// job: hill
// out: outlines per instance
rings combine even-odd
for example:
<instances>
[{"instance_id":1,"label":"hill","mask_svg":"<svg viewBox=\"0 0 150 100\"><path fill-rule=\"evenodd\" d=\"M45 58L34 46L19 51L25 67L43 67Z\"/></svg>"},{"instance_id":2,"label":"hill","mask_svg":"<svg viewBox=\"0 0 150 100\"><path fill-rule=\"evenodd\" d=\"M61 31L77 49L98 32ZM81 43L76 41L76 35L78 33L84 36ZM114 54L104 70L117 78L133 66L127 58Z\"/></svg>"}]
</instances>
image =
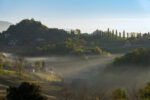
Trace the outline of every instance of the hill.
<instances>
[{"instance_id":1,"label":"hill","mask_svg":"<svg viewBox=\"0 0 150 100\"><path fill-rule=\"evenodd\" d=\"M11 24L12 26L12 23L5 21L0 21L0 32L4 31L8 29Z\"/></svg>"},{"instance_id":2,"label":"hill","mask_svg":"<svg viewBox=\"0 0 150 100\"><path fill-rule=\"evenodd\" d=\"M150 73L150 50L140 47L142 48L138 48L127 53L122 56L118 57L115 58L113 62L107 65L103 70L104 71L99 72L99 73L96 78L93 79L94 82L95 80L95 84L94 84L98 89L98 84L100 89L104 89L108 91L108 90L113 89L117 87L120 87L125 88L130 91L134 91L129 89L131 89L131 87L137 88L142 87L145 83L149 81Z\"/></svg>"},{"instance_id":3,"label":"hill","mask_svg":"<svg viewBox=\"0 0 150 100\"><path fill-rule=\"evenodd\" d=\"M103 52L100 47L95 45L90 45L84 38L80 38L82 37L80 30L77 30L70 33L64 30L60 29L49 28L44 25L39 21L35 21L34 19L28 20L30 19L25 19L15 25L11 25L8 29L8 30L2 33L0 41L1 45L2 45L0 49L8 52L15 53L23 55L40 55L38 54L45 55L57 55L80 54L78 55L85 54L106 54L106 52Z\"/></svg>"},{"instance_id":4,"label":"hill","mask_svg":"<svg viewBox=\"0 0 150 100\"><path fill-rule=\"evenodd\" d=\"M55 29L49 28L44 25L41 22L37 21L33 20L35 19L28 20L30 19L25 19L15 25L11 25L8 29L8 30L2 33L2 37L6 39L4 40L10 40L6 42L8 43L6 44L23 45L35 45L40 42L40 43L44 41L45 42L53 43L64 41L67 36L68 35L66 31L58 29Z\"/></svg>"},{"instance_id":5,"label":"hill","mask_svg":"<svg viewBox=\"0 0 150 100\"><path fill-rule=\"evenodd\" d=\"M50 54L56 54L56 53L51 51L59 51L59 52L64 50L65 51L58 54L67 54L65 53L66 51L67 53L69 48L69 53L69 54L73 52L72 49L77 47L75 46L79 46L77 48L76 50L74 49L76 51L79 53L85 51L87 53L90 51L90 54L94 54L91 52L95 47L99 47L104 51L114 53L124 53L142 46L143 47L147 48L149 47L150 39L150 33L143 33L145 34L139 33L129 33L125 32L125 29L123 32L119 32L116 30L110 30L109 27L107 31L97 30L90 34L85 33L81 34L83 33L78 29L74 30L66 31L62 29L53 28L49 28L41 23L40 21L37 21L33 19L25 19L20 22L14 25L12 25L5 31L0 35L0 46L1 44L0 50L3 52L7 52L21 54L27 54L29 55L35 53L34 55L37 55L37 52L43 54L43 52ZM66 40L71 39L73 43L72 47L66 48Z\"/></svg>"},{"instance_id":6,"label":"hill","mask_svg":"<svg viewBox=\"0 0 150 100\"><path fill-rule=\"evenodd\" d=\"M27 68L25 67L24 66L24 70L20 78L20 74L19 76L17 69L16 71L17 66L13 63L16 63L16 61L6 58L0 53L0 96L5 96L6 94L6 89L10 86L17 86L22 82L36 83L37 84L41 86L43 94L45 95L52 100L56 98L56 92L61 88L60 86L61 82L61 78L56 75L53 75L49 73L39 72L29 72Z\"/></svg>"},{"instance_id":7,"label":"hill","mask_svg":"<svg viewBox=\"0 0 150 100\"><path fill-rule=\"evenodd\" d=\"M142 66L149 66L150 64L150 50L149 49L141 48L143 47L139 48L138 48L132 51L127 53L123 56L115 58L114 62L112 63L116 66L125 65L125 66L127 65Z\"/></svg>"}]
</instances>

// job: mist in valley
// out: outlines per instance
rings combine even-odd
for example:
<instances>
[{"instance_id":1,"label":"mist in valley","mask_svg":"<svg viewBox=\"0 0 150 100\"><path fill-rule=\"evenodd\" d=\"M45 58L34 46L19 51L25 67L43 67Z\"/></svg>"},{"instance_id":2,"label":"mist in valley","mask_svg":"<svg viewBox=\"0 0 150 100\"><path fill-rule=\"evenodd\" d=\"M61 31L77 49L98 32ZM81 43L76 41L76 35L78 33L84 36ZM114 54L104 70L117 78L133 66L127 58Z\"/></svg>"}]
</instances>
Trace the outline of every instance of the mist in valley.
<instances>
[{"instance_id":1,"label":"mist in valley","mask_svg":"<svg viewBox=\"0 0 150 100\"><path fill-rule=\"evenodd\" d=\"M72 82L81 81L85 83L86 84L90 85L90 87L96 87L96 88L108 90L113 89L120 87L127 89L134 87L138 88L144 86L150 79L150 72L149 68L142 69L144 68L142 67L125 66L123 67L111 67L111 64L115 57L121 56L123 54L115 54L117 55L105 56L98 56L78 57L66 56L62 57L58 56L48 57L38 57L26 58L28 62L43 61L46 63L46 67L48 67L52 68L56 75L57 74L62 75L62 77L65 83L73 84L72 83Z\"/></svg>"},{"instance_id":2,"label":"mist in valley","mask_svg":"<svg viewBox=\"0 0 150 100\"><path fill-rule=\"evenodd\" d=\"M115 89L120 87L130 91L132 91L132 89L137 89L142 87L145 86L146 83L150 81L150 70L147 66L146 68L141 66L142 67L130 66L120 66L116 67L111 65L115 58L119 56L121 56L124 54L113 54L109 56L100 56L96 55L86 56L61 56L41 57L25 57L26 61L30 63L33 63L37 61L43 61L45 62L45 66L52 69L55 75L61 75L62 78L64 83L67 85L78 84L79 86L85 84L90 88L92 88L98 90L108 91L112 91ZM14 58L11 56L9 56L9 58Z\"/></svg>"},{"instance_id":3,"label":"mist in valley","mask_svg":"<svg viewBox=\"0 0 150 100\"><path fill-rule=\"evenodd\" d=\"M98 56L94 55L92 56L85 56L81 57L75 56L61 56L45 57L30 57L28 58L27 56L26 60L30 62L40 61L44 61L46 63L46 67L49 67L53 69L55 73L60 74L62 75L64 79L89 79L94 77L98 75L96 74L99 74L105 66L112 62L113 58L114 58L119 55L103 56Z\"/></svg>"}]
</instances>

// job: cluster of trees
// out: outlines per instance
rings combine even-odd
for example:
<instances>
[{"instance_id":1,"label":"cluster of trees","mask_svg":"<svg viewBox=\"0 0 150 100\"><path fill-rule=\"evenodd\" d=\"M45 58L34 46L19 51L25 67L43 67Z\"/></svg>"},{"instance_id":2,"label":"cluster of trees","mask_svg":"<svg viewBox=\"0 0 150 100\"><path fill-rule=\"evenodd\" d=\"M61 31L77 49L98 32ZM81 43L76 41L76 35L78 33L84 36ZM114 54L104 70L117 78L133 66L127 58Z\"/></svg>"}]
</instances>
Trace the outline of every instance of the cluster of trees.
<instances>
[{"instance_id":1,"label":"cluster of trees","mask_svg":"<svg viewBox=\"0 0 150 100\"><path fill-rule=\"evenodd\" d=\"M81 87L79 91L77 91L71 88L72 87L67 87L67 86L61 89L59 94L58 96L60 100L134 100L132 99L137 100L150 100L150 82L148 82L146 86L143 88L141 88L135 91L132 92L135 92L130 94L128 93L123 89L119 88L118 88L113 91L112 91L111 95L107 94L105 90L105 92L97 91L96 92L93 90L88 90L87 88Z\"/></svg>"},{"instance_id":2,"label":"cluster of trees","mask_svg":"<svg viewBox=\"0 0 150 100\"><path fill-rule=\"evenodd\" d=\"M145 66L149 66L150 64L150 50L146 49L141 47L142 48L138 48L132 51L127 53L123 56L115 58L114 62L112 63L115 65L133 65L140 66L144 65Z\"/></svg>"},{"instance_id":3,"label":"cluster of trees","mask_svg":"<svg viewBox=\"0 0 150 100\"><path fill-rule=\"evenodd\" d=\"M126 34L124 29L123 33L119 32L116 30L110 30L108 27L107 31L105 31L97 30L92 33L93 37L98 38L104 40L108 39L113 40L125 39L126 37L129 38L129 33Z\"/></svg>"},{"instance_id":4,"label":"cluster of trees","mask_svg":"<svg viewBox=\"0 0 150 100\"><path fill-rule=\"evenodd\" d=\"M140 33L136 32L138 33L135 32L127 33L124 29L123 32L117 32L119 31L112 29L114 30L110 30L108 27L107 31L103 31L99 30L94 31L92 34L93 35L100 39L107 39L114 40L118 40L122 39L120 40L129 39L127 40L134 39L150 39L150 32L142 34L143 33Z\"/></svg>"},{"instance_id":5,"label":"cluster of trees","mask_svg":"<svg viewBox=\"0 0 150 100\"><path fill-rule=\"evenodd\" d=\"M51 44L40 46L42 47L37 47L37 51L40 55L40 53L44 54L43 53L49 54L47 53L52 54L73 54L77 55L88 54L100 54L100 55L104 53L100 47L98 46L90 47L86 45L86 41L82 39L77 39L67 38L65 42L56 44Z\"/></svg>"}]
</instances>

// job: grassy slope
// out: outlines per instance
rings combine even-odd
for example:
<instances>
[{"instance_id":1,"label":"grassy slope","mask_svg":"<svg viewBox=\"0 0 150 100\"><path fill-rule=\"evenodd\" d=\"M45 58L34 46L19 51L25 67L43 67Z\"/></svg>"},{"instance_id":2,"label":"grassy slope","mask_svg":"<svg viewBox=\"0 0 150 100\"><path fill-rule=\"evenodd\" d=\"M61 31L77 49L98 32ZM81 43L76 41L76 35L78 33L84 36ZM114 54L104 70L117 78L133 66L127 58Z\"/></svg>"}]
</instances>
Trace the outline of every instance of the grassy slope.
<instances>
[{"instance_id":1,"label":"grassy slope","mask_svg":"<svg viewBox=\"0 0 150 100\"><path fill-rule=\"evenodd\" d=\"M6 70L2 70L1 72L0 70L0 94L1 96L5 96L6 94L6 90L8 87L9 86L17 86L22 82L26 81L27 82L35 83L41 86L42 90L43 90L43 94L47 96L48 98L52 99L56 99L56 93L60 88L60 86L55 84L53 84L53 82L58 83L60 82L60 78L59 80L56 76L54 76L42 73L26 73L22 75L24 76L20 79L16 73L15 71Z\"/></svg>"}]
</instances>

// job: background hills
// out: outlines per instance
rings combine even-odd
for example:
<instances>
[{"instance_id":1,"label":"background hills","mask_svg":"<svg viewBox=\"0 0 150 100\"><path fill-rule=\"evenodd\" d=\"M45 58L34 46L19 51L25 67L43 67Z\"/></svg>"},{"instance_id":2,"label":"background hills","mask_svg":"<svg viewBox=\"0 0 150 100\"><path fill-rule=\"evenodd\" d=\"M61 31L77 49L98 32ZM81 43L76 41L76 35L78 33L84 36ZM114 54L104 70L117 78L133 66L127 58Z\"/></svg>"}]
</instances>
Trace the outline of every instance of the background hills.
<instances>
[{"instance_id":1,"label":"background hills","mask_svg":"<svg viewBox=\"0 0 150 100\"><path fill-rule=\"evenodd\" d=\"M79 29L68 31L62 29L54 28L49 28L41 23L40 21L37 21L33 19L25 19L15 25L12 25L5 31L0 35L0 39L1 51L26 55L52 55L52 54L56 55L77 54L81 55L90 54L103 54L107 52L114 53L124 53L139 47L142 47L149 48L150 38L150 33L129 33L125 32L125 29L123 32L119 32L116 30L112 30L108 29L107 31L97 30L90 34L86 33L82 33Z\"/></svg>"}]
</instances>

